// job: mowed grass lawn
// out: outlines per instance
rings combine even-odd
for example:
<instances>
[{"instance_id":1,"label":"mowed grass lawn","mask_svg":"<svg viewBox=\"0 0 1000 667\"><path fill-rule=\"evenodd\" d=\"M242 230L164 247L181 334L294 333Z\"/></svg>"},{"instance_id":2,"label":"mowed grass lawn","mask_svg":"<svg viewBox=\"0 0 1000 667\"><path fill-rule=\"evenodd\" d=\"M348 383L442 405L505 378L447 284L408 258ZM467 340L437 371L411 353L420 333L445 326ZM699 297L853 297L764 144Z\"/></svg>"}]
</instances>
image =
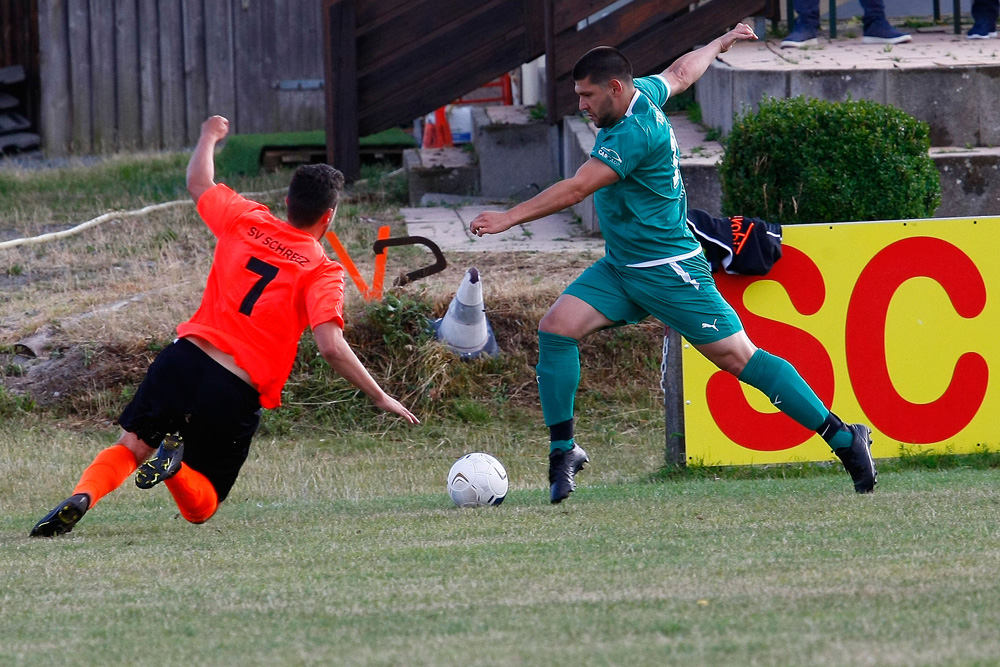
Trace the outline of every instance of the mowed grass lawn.
<instances>
[{"instance_id":1,"label":"mowed grass lawn","mask_svg":"<svg viewBox=\"0 0 1000 667\"><path fill-rule=\"evenodd\" d=\"M370 321L406 312L417 298L445 307L465 268L465 258L370 316L349 293L350 339L376 371L425 421L408 429L324 375L304 345L282 409L268 414L235 490L210 522L196 527L181 520L166 488L138 491L130 481L104 499L67 535L52 539L27 538L34 523L69 494L83 468L118 435L111 423L134 389L135 370L194 311L211 258L212 237L191 209L111 222L66 240L0 251L0 373L0 567L0 665L902 665L1000 665L1000 564L997 454L882 462L878 492L860 498L839 465L663 472L664 426L658 389L659 343L639 327L621 329L585 347L577 432L594 463L580 475L581 488L562 506L547 503L545 432L534 392L534 326L541 314L579 267L566 257L474 258L484 275L490 314L506 354L491 364L461 365L399 324L377 330ZM115 210L183 198L184 155L136 157L54 172L0 173L0 239L41 234ZM501 507L462 511L452 506L443 484L453 460L476 450L495 454L508 468L513 489ZM367 277L372 275L371 241L382 223L402 231L391 189L379 180L356 192L338 215L337 230ZM9 388L26 372L11 354L19 340L40 331L50 336L43 359L50 376L37 405ZM287 183L288 174L251 176L229 182L239 191L271 190ZM392 272L423 257L392 254ZM280 213L281 195L267 199ZM55 362L83 358L77 367Z\"/></svg>"},{"instance_id":2,"label":"mowed grass lawn","mask_svg":"<svg viewBox=\"0 0 1000 667\"><path fill-rule=\"evenodd\" d=\"M1000 505L995 470L976 467L942 470L898 469L885 472L876 495L855 496L845 473L832 468L786 478L693 475L658 480L648 463L660 447L657 433L633 438L634 448L592 445L593 468L580 474L582 486L567 503L553 507L546 501L544 443L527 441L503 424L479 425L477 431L424 427L431 431L389 429L379 447L307 433L287 440L260 439L231 497L209 523L197 527L181 520L164 487L142 492L129 483L106 498L69 535L47 540L26 537L33 523L71 488L80 469L109 439L108 433L71 433L54 426L9 423L0 428L0 664L375 665L994 665L1000 655L1000 552L997 548ZM509 465L513 487L503 506L473 510L454 508L444 491L443 479L462 438L494 452Z\"/></svg>"}]
</instances>

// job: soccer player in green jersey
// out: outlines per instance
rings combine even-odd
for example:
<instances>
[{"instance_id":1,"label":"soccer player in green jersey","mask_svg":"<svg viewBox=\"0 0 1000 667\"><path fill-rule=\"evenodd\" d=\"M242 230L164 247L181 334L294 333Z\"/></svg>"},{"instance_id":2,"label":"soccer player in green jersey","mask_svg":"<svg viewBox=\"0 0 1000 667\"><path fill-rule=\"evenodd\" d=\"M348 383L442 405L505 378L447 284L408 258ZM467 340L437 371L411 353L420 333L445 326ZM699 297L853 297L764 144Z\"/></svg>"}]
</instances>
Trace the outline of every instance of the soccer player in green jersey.
<instances>
[{"instance_id":1,"label":"soccer player in green jersey","mask_svg":"<svg viewBox=\"0 0 1000 667\"><path fill-rule=\"evenodd\" d=\"M631 64L625 56L611 47L596 47L579 59L572 72L580 107L600 129L591 156L575 174L505 212L483 212L470 223L472 234L494 234L574 205L593 193L607 254L582 273L553 304L539 323L539 360L536 368L544 420L550 431L549 477L552 503L562 502L575 488L575 474L590 460L573 436L574 400L580 376L579 341L598 330L654 316L677 331L719 368L765 393L776 407L802 425L821 434L842 461L858 493L873 492L877 473L871 454L871 430L863 424L845 424L827 408L790 363L753 345L735 312L718 292L700 245L686 225L686 196L679 168L678 148L669 122L661 108L669 96L684 91L703 75L715 58L741 40L757 39L751 27L742 23L716 40L679 58L660 74L633 79Z\"/></svg>"}]
</instances>

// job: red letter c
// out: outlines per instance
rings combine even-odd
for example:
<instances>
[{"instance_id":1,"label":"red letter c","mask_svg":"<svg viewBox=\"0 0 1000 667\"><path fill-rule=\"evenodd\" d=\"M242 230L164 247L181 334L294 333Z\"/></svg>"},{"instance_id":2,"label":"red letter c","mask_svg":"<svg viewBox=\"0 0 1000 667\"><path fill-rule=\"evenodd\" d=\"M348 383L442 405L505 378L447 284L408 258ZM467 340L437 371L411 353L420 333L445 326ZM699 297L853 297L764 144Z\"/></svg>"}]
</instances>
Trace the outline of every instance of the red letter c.
<instances>
[{"instance_id":1,"label":"red letter c","mask_svg":"<svg viewBox=\"0 0 1000 667\"><path fill-rule=\"evenodd\" d=\"M890 438L906 443L921 444L941 442L959 433L979 411L987 391L989 370L986 360L979 354L966 352L957 360L950 383L941 397L931 403L919 404L906 401L893 387L886 360L885 329L888 310L893 295L904 282L915 277L930 277L943 287L956 311L963 319L980 315L986 304L986 288L978 269L969 257L957 247L940 239L917 237L898 241L881 250L863 270L852 293L847 315L846 342L847 363L854 393L863 411L877 429Z\"/></svg>"}]
</instances>

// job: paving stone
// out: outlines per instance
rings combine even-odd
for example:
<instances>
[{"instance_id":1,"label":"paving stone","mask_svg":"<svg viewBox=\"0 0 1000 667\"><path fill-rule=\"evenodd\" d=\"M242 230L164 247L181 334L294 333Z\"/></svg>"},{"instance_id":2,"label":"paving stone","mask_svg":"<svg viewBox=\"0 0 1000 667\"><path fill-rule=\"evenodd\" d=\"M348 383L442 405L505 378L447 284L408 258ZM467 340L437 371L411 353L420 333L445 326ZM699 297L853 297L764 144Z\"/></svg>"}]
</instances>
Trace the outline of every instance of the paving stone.
<instances>
[{"instance_id":1,"label":"paving stone","mask_svg":"<svg viewBox=\"0 0 1000 667\"><path fill-rule=\"evenodd\" d=\"M570 213L562 212L517 226L501 234L478 237L469 232L469 224L480 212L488 210L505 210L497 206L467 206L454 209L447 209L439 207L399 209L405 219L409 235L423 236L435 242L443 251L458 252L583 252L603 254L604 243L602 239L586 235L578 219Z\"/></svg>"}]
</instances>

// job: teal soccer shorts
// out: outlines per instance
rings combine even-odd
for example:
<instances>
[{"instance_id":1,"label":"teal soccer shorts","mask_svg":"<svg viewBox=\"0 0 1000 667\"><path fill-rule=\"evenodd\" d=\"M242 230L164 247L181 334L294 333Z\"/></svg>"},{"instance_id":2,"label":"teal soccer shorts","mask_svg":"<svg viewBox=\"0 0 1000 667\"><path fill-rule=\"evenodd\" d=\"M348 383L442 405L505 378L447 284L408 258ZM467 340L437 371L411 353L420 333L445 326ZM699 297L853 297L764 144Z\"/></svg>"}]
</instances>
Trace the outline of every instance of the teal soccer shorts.
<instances>
[{"instance_id":1,"label":"teal soccer shorts","mask_svg":"<svg viewBox=\"0 0 1000 667\"><path fill-rule=\"evenodd\" d=\"M640 268L616 266L602 258L584 271L564 292L586 302L612 321L621 324L638 322L651 315L675 330L690 342L697 345L715 342L743 330L742 323L734 310L719 293L704 255L700 253L693 257L659 265Z\"/></svg>"}]
</instances>

